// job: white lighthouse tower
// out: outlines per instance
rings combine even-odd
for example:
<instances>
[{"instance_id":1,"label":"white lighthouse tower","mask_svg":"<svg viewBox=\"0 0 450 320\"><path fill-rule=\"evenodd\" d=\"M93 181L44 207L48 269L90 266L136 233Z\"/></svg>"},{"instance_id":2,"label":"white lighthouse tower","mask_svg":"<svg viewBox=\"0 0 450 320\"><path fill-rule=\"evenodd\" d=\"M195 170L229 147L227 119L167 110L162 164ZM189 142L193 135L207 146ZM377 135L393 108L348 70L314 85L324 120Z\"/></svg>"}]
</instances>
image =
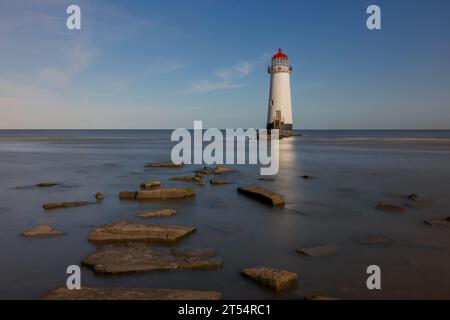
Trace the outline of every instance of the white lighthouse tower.
<instances>
[{"instance_id":1,"label":"white lighthouse tower","mask_svg":"<svg viewBox=\"0 0 450 320\"><path fill-rule=\"evenodd\" d=\"M267 130L276 129L280 129L280 136L291 135L293 125L292 116L291 96L290 85L290 75L292 71L292 66L289 65L288 56L282 52L281 47L277 53L272 58L272 63L268 68L268 72L271 76L267 123Z\"/></svg>"}]
</instances>

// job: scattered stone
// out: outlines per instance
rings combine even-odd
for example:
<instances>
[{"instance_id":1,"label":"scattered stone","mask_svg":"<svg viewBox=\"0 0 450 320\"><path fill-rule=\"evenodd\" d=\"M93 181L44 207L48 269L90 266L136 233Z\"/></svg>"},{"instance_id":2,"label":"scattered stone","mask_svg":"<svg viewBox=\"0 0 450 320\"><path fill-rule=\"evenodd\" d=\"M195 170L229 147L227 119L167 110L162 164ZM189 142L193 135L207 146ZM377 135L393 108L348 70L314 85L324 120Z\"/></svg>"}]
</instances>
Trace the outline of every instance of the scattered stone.
<instances>
[{"instance_id":1,"label":"scattered stone","mask_svg":"<svg viewBox=\"0 0 450 320\"><path fill-rule=\"evenodd\" d=\"M41 183L34 185L37 187L44 188L56 186L61 185L58 183Z\"/></svg>"},{"instance_id":2,"label":"scattered stone","mask_svg":"<svg viewBox=\"0 0 450 320\"><path fill-rule=\"evenodd\" d=\"M272 182L276 180L273 178L260 178L257 180L264 181L268 181Z\"/></svg>"},{"instance_id":3,"label":"scattered stone","mask_svg":"<svg viewBox=\"0 0 450 320\"><path fill-rule=\"evenodd\" d=\"M338 298L326 296L318 295L314 295L312 296L308 296L304 297L304 300L339 300Z\"/></svg>"},{"instance_id":4,"label":"scattered stone","mask_svg":"<svg viewBox=\"0 0 450 320\"><path fill-rule=\"evenodd\" d=\"M132 241L144 241L157 242L174 243L180 240L184 237L194 232L196 228L175 225L155 224L149 224L137 223L126 221L114 221L113 223L99 227L93 230L88 237L88 241L97 242Z\"/></svg>"},{"instance_id":5,"label":"scattered stone","mask_svg":"<svg viewBox=\"0 0 450 320\"><path fill-rule=\"evenodd\" d=\"M53 203L47 203L43 205L43 208L47 210L51 209L62 208L72 207L79 206L85 206L91 204L90 202L82 201L78 201L76 202L71 202Z\"/></svg>"},{"instance_id":6,"label":"scattered stone","mask_svg":"<svg viewBox=\"0 0 450 320\"><path fill-rule=\"evenodd\" d=\"M285 202L283 197L271 191L262 188L250 186L251 187L240 187L238 188L238 192L242 194L263 202L270 204L274 206L279 206L277 205L283 206Z\"/></svg>"},{"instance_id":7,"label":"scattered stone","mask_svg":"<svg viewBox=\"0 0 450 320\"><path fill-rule=\"evenodd\" d=\"M34 228L24 231L19 235L27 237L46 236L54 236L61 235L64 233L63 232L52 227L48 225L41 225Z\"/></svg>"},{"instance_id":8,"label":"scattered stone","mask_svg":"<svg viewBox=\"0 0 450 320\"><path fill-rule=\"evenodd\" d=\"M215 250L210 249L155 247L149 243L126 243L118 245L108 245L100 246L96 252L92 254L82 261L83 264L93 267L96 272L113 273L136 272L164 271L194 269L204 269L219 268L223 265L222 261Z\"/></svg>"},{"instance_id":9,"label":"scattered stone","mask_svg":"<svg viewBox=\"0 0 450 320\"><path fill-rule=\"evenodd\" d=\"M405 212L406 210L406 208L396 205L380 202L376 207L377 209L387 211Z\"/></svg>"},{"instance_id":10,"label":"scattered stone","mask_svg":"<svg viewBox=\"0 0 450 320\"><path fill-rule=\"evenodd\" d=\"M221 185L228 184L228 182L226 180L222 179L210 179L210 184L215 185Z\"/></svg>"},{"instance_id":11,"label":"scattered stone","mask_svg":"<svg viewBox=\"0 0 450 320\"><path fill-rule=\"evenodd\" d=\"M182 168L184 165L184 163L176 164L172 162L163 162L161 163L148 163L143 166L145 167L149 167L154 168L158 167L159 168Z\"/></svg>"},{"instance_id":12,"label":"scattered stone","mask_svg":"<svg viewBox=\"0 0 450 320\"><path fill-rule=\"evenodd\" d=\"M237 170L224 166L225 165L217 165L215 169L213 171L214 174L222 174L234 172Z\"/></svg>"},{"instance_id":13,"label":"scattered stone","mask_svg":"<svg viewBox=\"0 0 450 320\"><path fill-rule=\"evenodd\" d=\"M195 188L165 188L163 189L147 190L143 191L139 191L135 199L141 200L150 199L166 199L183 198L195 196L196 193Z\"/></svg>"},{"instance_id":14,"label":"scattered stone","mask_svg":"<svg viewBox=\"0 0 450 320\"><path fill-rule=\"evenodd\" d=\"M161 210L151 211L138 214L134 215L137 217L167 217L172 216L176 214L176 210L172 209L163 209Z\"/></svg>"},{"instance_id":15,"label":"scattered stone","mask_svg":"<svg viewBox=\"0 0 450 320\"><path fill-rule=\"evenodd\" d=\"M317 257L327 255L336 252L338 249L338 247L333 245L322 245L320 246L309 247L305 248L297 249L297 253L298 252L311 257Z\"/></svg>"},{"instance_id":16,"label":"scattered stone","mask_svg":"<svg viewBox=\"0 0 450 320\"><path fill-rule=\"evenodd\" d=\"M141 189L145 189L159 186L162 184L158 181L151 181L149 182L145 182L140 185L140 187Z\"/></svg>"},{"instance_id":17,"label":"scattered stone","mask_svg":"<svg viewBox=\"0 0 450 320\"><path fill-rule=\"evenodd\" d=\"M169 289L130 288L119 288L97 287L83 287L77 290L72 290L65 288L59 288L52 291L40 299L45 300L219 300L221 297L221 293L216 291L203 291L191 290Z\"/></svg>"},{"instance_id":18,"label":"scattered stone","mask_svg":"<svg viewBox=\"0 0 450 320\"><path fill-rule=\"evenodd\" d=\"M297 285L298 278L297 273L292 272L285 270L279 269L275 269L268 267L255 267L253 268L248 268L243 270L242 273L246 276L278 291Z\"/></svg>"},{"instance_id":19,"label":"scattered stone","mask_svg":"<svg viewBox=\"0 0 450 320\"><path fill-rule=\"evenodd\" d=\"M183 181L192 182L197 182L201 179L199 177L195 176L176 176L169 179L172 180Z\"/></svg>"},{"instance_id":20,"label":"scattered stone","mask_svg":"<svg viewBox=\"0 0 450 320\"><path fill-rule=\"evenodd\" d=\"M408 194L408 199L413 200L417 199L418 197L418 195L414 193L413 193L409 195Z\"/></svg>"},{"instance_id":21,"label":"scattered stone","mask_svg":"<svg viewBox=\"0 0 450 320\"><path fill-rule=\"evenodd\" d=\"M370 245L388 245L392 243L392 240L382 236L366 236L368 237L363 237L355 238L354 240L359 243L361 244Z\"/></svg>"},{"instance_id":22,"label":"scattered stone","mask_svg":"<svg viewBox=\"0 0 450 320\"><path fill-rule=\"evenodd\" d=\"M136 199L138 192L139 191L123 191L119 193L119 199Z\"/></svg>"},{"instance_id":23,"label":"scattered stone","mask_svg":"<svg viewBox=\"0 0 450 320\"><path fill-rule=\"evenodd\" d=\"M447 217L441 220L434 219L430 219L424 220L425 223L431 226L445 226L450 227L450 217Z\"/></svg>"},{"instance_id":24,"label":"scattered stone","mask_svg":"<svg viewBox=\"0 0 450 320\"><path fill-rule=\"evenodd\" d=\"M98 191L95 195L95 198L100 201L104 199L105 197L105 195L103 193L99 192Z\"/></svg>"}]
</instances>

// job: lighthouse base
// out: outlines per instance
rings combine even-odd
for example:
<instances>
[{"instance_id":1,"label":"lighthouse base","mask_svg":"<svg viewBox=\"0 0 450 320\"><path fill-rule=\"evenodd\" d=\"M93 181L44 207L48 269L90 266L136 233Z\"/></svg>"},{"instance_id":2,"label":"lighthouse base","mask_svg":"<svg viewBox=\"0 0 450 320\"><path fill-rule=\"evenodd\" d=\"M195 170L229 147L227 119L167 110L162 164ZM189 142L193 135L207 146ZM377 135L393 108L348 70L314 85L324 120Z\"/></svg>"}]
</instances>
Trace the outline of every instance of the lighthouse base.
<instances>
[{"instance_id":1,"label":"lighthouse base","mask_svg":"<svg viewBox=\"0 0 450 320\"><path fill-rule=\"evenodd\" d=\"M291 136L294 134L292 133L293 125L291 124L286 124L282 123L280 124L272 123L268 123L267 125L267 129L268 133L270 133L272 129L278 129L280 138L285 137Z\"/></svg>"}]
</instances>

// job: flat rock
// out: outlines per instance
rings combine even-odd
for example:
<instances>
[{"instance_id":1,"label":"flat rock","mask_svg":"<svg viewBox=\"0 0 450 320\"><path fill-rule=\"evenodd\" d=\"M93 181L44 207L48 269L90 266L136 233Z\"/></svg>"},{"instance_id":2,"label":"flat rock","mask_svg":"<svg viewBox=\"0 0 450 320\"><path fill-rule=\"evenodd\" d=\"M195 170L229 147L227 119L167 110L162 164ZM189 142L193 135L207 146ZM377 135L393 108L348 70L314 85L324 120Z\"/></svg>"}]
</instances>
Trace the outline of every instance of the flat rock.
<instances>
[{"instance_id":1,"label":"flat rock","mask_svg":"<svg viewBox=\"0 0 450 320\"><path fill-rule=\"evenodd\" d=\"M283 206L285 203L284 198L280 195L279 195L272 191L257 187L251 186L249 187L240 187L238 188L238 192L242 194L260 201L270 204L274 206L279 206L277 205Z\"/></svg>"},{"instance_id":2,"label":"flat rock","mask_svg":"<svg viewBox=\"0 0 450 320\"><path fill-rule=\"evenodd\" d=\"M183 198L195 196L196 193L195 188L162 188L160 189L139 191L135 199L141 200L150 199L166 199Z\"/></svg>"},{"instance_id":3,"label":"flat rock","mask_svg":"<svg viewBox=\"0 0 450 320\"><path fill-rule=\"evenodd\" d=\"M96 252L92 254L82 261L82 263L91 267L97 272L110 273L141 272L182 270L191 269L204 269L219 268L223 265L222 261L215 250L210 249L158 247L147 243L125 243L117 245L104 245L99 247Z\"/></svg>"},{"instance_id":4,"label":"flat rock","mask_svg":"<svg viewBox=\"0 0 450 320\"><path fill-rule=\"evenodd\" d=\"M157 224L147 224L124 221L114 221L113 223L96 228L89 234L88 239L89 241L98 242L131 241L144 241L155 242L174 243L180 240L184 237L194 232L196 228L175 225Z\"/></svg>"},{"instance_id":5,"label":"flat rock","mask_svg":"<svg viewBox=\"0 0 450 320\"><path fill-rule=\"evenodd\" d=\"M158 181L151 181L149 182L145 182L140 185L140 188L144 189L149 188L160 186L162 184Z\"/></svg>"},{"instance_id":6,"label":"flat rock","mask_svg":"<svg viewBox=\"0 0 450 320\"><path fill-rule=\"evenodd\" d=\"M22 236L28 237L49 236L54 236L61 235L64 233L63 232L52 227L48 225L41 225L34 228L30 229L29 229L19 234Z\"/></svg>"},{"instance_id":7,"label":"flat rock","mask_svg":"<svg viewBox=\"0 0 450 320\"><path fill-rule=\"evenodd\" d=\"M137 217L167 217L172 216L176 214L176 210L172 209L162 209L160 210L150 211L134 215Z\"/></svg>"},{"instance_id":8,"label":"flat rock","mask_svg":"<svg viewBox=\"0 0 450 320\"><path fill-rule=\"evenodd\" d=\"M302 254L312 257L317 257L327 255L336 252L338 249L338 247L334 245L321 245L319 246L309 247L298 249L296 251Z\"/></svg>"},{"instance_id":9,"label":"flat rock","mask_svg":"<svg viewBox=\"0 0 450 320\"><path fill-rule=\"evenodd\" d=\"M242 274L249 278L259 282L262 284L278 291L297 285L298 279L297 273L291 272L286 270L270 268L271 267L255 267L253 268L248 268L243 270Z\"/></svg>"},{"instance_id":10,"label":"flat rock","mask_svg":"<svg viewBox=\"0 0 450 320\"><path fill-rule=\"evenodd\" d=\"M340 300L337 298L328 296L318 295L314 295L312 296L308 296L304 297L304 300Z\"/></svg>"},{"instance_id":11,"label":"flat rock","mask_svg":"<svg viewBox=\"0 0 450 320\"><path fill-rule=\"evenodd\" d=\"M361 244L370 245L388 245L392 243L392 240L382 236L368 236L364 237L360 237L353 239L357 242Z\"/></svg>"},{"instance_id":12,"label":"flat rock","mask_svg":"<svg viewBox=\"0 0 450 320\"><path fill-rule=\"evenodd\" d=\"M396 212L405 212L406 210L406 208L402 207L397 205L380 202L376 207L376 209L387 211Z\"/></svg>"},{"instance_id":13,"label":"flat rock","mask_svg":"<svg viewBox=\"0 0 450 320\"><path fill-rule=\"evenodd\" d=\"M218 165L214 168L213 173L216 174L222 174L234 172L237 170L224 166L225 165Z\"/></svg>"},{"instance_id":14,"label":"flat rock","mask_svg":"<svg viewBox=\"0 0 450 320\"><path fill-rule=\"evenodd\" d=\"M227 181L223 179L210 179L210 184L215 185L223 185L228 184L228 181Z\"/></svg>"},{"instance_id":15,"label":"flat rock","mask_svg":"<svg viewBox=\"0 0 450 320\"><path fill-rule=\"evenodd\" d=\"M192 182L196 182L200 180L200 178L196 176L174 176L176 177L171 177L170 180L183 181Z\"/></svg>"},{"instance_id":16,"label":"flat rock","mask_svg":"<svg viewBox=\"0 0 450 320\"><path fill-rule=\"evenodd\" d=\"M271 182L275 181L275 178L258 178L258 180L262 181L266 181Z\"/></svg>"},{"instance_id":17,"label":"flat rock","mask_svg":"<svg viewBox=\"0 0 450 320\"><path fill-rule=\"evenodd\" d=\"M90 202L82 201L78 201L74 202L70 202L52 203L47 203L43 205L43 208L47 210L52 209L63 208L81 206L85 206L91 204Z\"/></svg>"},{"instance_id":18,"label":"flat rock","mask_svg":"<svg viewBox=\"0 0 450 320\"><path fill-rule=\"evenodd\" d=\"M119 199L136 199L136 197L138 193L138 191L123 191L119 193Z\"/></svg>"},{"instance_id":19,"label":"flat rock","mask_svg":"<svg viewBox=\"0 0 450 320\"><path fill-rule=\"evenodd\" d=\"M148 163L143 166L149 168L182 168L184 165L184 163L176 164L172 162L162 162L158 163Z\"/></svg>"},{"instance_id":20,"label":"flat rock","mask_svg":"<svg viewBox=\"0 0 450 320\"><path fill-rule=\"evenodd\" d=\"M221 297L221 293L216 291L203 291L191 290L169 289L130 288L119 288L97 287L83 287L78 290L72 290L65 288L59 288L52 291L40 299L45 300L219 300Z\"/></svg>"}]
</instances>

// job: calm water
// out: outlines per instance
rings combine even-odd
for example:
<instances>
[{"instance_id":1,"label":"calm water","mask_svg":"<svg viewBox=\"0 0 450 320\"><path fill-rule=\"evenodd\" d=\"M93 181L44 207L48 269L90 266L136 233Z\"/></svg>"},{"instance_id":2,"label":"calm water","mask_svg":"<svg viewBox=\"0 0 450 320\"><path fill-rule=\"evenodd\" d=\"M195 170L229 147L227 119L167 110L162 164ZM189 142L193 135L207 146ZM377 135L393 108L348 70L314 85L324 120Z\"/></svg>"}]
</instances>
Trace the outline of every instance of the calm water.
<instances>
[{"instance_id":1,"label":"calm water","mask_svg":"<svg viewBox=\"0 0 450 320\"><path fill-rule=\"evenodd\" d=\"M208 289L222 291L225 299L299 299L306 295L320 294L346 298L450 298L450 228L425 226L423 219L450 216L450 131L305 131L302 136L282 140L280 171L273 182L259 180L259 168L255 166L238 166L239 171L226 177L234 184L198 188L195 199L161 202L119 202L117 195L121 190L135 190L140 183L149 180L160 180L164 186L186 186L190 183L170 181L172 175L191 175L196 166L186 166L181 169L144 169L143 163L169 160L172 144L169 140L171 131L0 131L0 251L2 255L0 266L0 299L16 298L35 299L55 288L65 285L67 265L77 264L96 249L85 238L94 227L119 219L141 221L133 215L148 209L173 208L177 210L177 216L146 221L194 226L198 231L184 240L180 244L216 248L225 262L220 270L159 272L111 276L95 274L91 269L82 267L82 286L95 286ZM240 272L244 267L263 265L283 268L300 273L299 287L276 294L242 277ZM257 185L279 192L288 201L284 209L268 207L236 193L237 185ZM381 212L373 208L380 200L402 205L408 202L404 197L413 192L432 200L430 205L420 209L411 208L405 213ZM103 204L49 211L42 210L42 203L56 201L93 200L94 194L100 191L106 194ZM49 224L66 232L65 236L43 239L29 239L18 236L19 232L39 224ZM299 255L294 249L315 244L336 244L340 249L334 254L316 259ZM366 267L377 263L382 269L382 290L375 292L366 289ZM355 242L354 238L369 235L386 236L394 242L388 246L367 246ZM61 187L16 189L41 182L59 182ZM306 181L300 177L306 174L317 178Z\"/></svg>"}]
</instances>

